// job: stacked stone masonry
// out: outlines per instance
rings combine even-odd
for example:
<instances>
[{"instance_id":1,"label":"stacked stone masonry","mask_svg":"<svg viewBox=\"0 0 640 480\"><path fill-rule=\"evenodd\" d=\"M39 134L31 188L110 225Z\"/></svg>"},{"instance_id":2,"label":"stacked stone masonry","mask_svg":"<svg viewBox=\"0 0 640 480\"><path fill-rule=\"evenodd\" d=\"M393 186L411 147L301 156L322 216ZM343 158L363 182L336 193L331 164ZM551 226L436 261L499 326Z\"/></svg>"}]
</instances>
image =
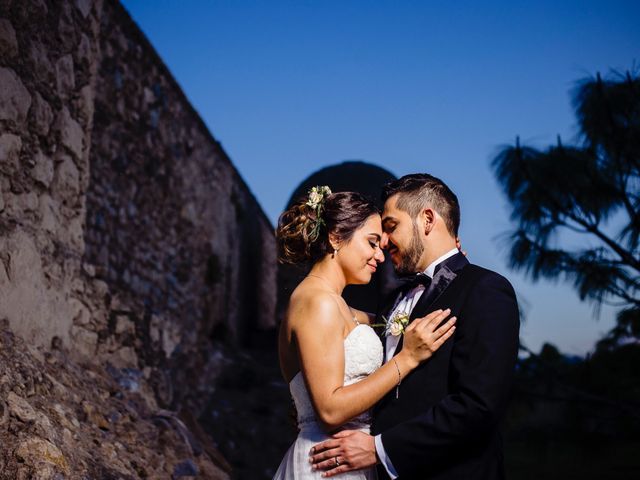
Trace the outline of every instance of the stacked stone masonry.
<instances>
[{"instance_id":1,"label":"stacked stone masonry","mask_svg":"<svg viewBox=\"0 0 640 480\"><path fill-rule=\"evenodd\" d=\"M114 0L0 0L0 320L7 319L10 330L33 346L47 349L52 345L69 352L70 361L139 372L158 408L185 409L198 414L210 397L218 377L230 362L223 352L223 345L247 346L257 332L274 327L276 275L275 248L272 226L218 142L214 139L150 44L119 3Z\"/></svg>"}]
</instances>

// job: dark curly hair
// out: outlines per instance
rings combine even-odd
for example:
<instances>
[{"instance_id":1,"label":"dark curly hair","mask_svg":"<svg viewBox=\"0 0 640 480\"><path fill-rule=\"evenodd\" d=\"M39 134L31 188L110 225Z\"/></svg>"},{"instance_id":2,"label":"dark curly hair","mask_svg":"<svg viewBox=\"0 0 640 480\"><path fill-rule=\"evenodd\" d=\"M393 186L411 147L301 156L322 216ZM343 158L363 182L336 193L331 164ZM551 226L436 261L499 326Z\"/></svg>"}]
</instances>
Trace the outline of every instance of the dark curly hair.
<instances>
[{"instance_id":1,"label":"dark curly hair","mask_svg":"<svg viewBox=\"0 0 640 480\"><path fill-rule=\"evenodd\" d=\"M341 242L348 242L356 230L362 227L369 217L380 212L373 202L357 192L337 192L324 197L320 215L321 219L319 230L314 231L318 221L316 209L307 205L307 198L301 198L280 216L276 233L276 238L278 250L278 260L282 263L297 264L310 262L314 263L333 251L329 239L329 233L333 234Z\"/></svg>"},{"instance_id":2,"label":"dark curly hair","mask_svg":"<svg viewBox=\"0 0 640 480\"><path fill-rule=\"evenodd\" d=\"M399 209L407 212L414 220L422 209L429 206L435 209L443 218L449 233L453 236L457 236L460 223L460 207L457 197L443 181L429 174L409 174L388 183L384 186L382 197L383 202L394 195L398 195L396 204Z\"/></svg>"}]
</instances>

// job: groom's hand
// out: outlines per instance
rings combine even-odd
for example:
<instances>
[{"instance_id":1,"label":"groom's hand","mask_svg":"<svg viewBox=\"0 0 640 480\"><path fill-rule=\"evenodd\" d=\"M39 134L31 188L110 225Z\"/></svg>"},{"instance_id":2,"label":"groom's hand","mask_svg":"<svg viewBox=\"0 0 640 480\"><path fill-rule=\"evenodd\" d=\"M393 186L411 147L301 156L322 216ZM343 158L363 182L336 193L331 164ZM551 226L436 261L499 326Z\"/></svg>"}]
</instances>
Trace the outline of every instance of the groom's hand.
<instances>
[{"instance_id":1,"label":"groom's hand","mask_svg":"<svg viewBox=\"0 0 640 480\"><path fill-rule=\"evenodd\" d=\"M316 445L311 449L310 456L310 461L314 470L320 470L324 471L323 476L330 477L344 472L362 469L374 466L377 462L374 437L363 432L355 430L344 430L333 435L331 439Z\"/></svg>"}]
</instances>

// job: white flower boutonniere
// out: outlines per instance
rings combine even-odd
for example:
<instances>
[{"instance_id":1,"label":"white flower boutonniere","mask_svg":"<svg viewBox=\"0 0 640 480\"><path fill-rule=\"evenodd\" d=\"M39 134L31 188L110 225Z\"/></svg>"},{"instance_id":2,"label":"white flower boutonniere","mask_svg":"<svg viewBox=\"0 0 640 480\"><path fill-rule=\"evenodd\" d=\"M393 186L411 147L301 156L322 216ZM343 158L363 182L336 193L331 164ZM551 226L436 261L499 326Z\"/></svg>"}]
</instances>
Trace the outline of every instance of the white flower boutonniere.
<instances>
[{"instance_id":1,"label":"white flower boutonniere","mask_svg":"<svg viewBox=\"0 0 640 480\"><path fill-rule=\"evenodd\" d=\"M404 334L404 332L410 321L409 314L405 312L398 312L390 319L388 319L383 316L385 323L383 324L375 324L371 326L385 326L384 333L385 336L391 335L396 337Z\"/></svg>"}]
</instances>

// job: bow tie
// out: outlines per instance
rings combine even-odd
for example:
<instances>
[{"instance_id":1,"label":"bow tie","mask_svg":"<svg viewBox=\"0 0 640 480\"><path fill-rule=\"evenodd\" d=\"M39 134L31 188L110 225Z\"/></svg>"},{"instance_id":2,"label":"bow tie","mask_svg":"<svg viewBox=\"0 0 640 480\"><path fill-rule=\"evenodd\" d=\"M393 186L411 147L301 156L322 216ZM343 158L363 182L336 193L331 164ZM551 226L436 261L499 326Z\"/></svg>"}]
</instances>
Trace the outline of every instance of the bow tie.
<instances>
[{"instance_id":1,"label":"bow tie","mask_svg":"<svg viewBox=\"0 0 640 480\"><path fill-rule=\"evenodd\" d=\"M422 273L417 274L408 276L403 279L403 282L399 290L404 296L411 290L420 285L423 285L427 290L433 280L428 276Z\"/></svg>"}]
</instances>

